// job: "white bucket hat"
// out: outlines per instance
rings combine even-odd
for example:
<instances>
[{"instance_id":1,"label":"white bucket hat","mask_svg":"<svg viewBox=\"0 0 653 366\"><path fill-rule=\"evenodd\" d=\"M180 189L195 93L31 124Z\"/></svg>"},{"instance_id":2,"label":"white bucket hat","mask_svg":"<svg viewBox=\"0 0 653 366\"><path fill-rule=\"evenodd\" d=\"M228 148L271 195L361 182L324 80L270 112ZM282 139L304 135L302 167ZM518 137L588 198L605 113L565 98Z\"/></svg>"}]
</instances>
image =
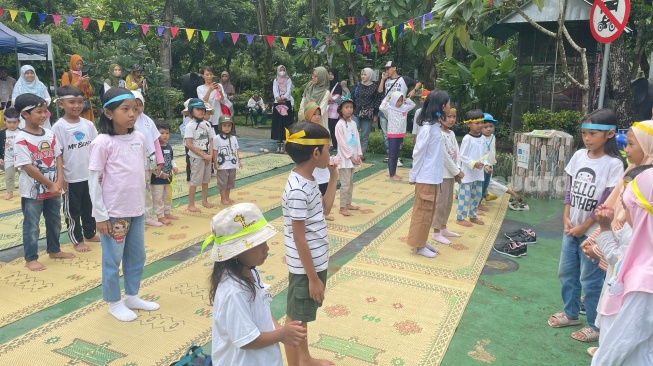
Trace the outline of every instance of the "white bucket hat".
<instances>
[{"instance_id":1,"label":"white bucket hat","mask_svg":"<svg viewBox=\"0 0 653 366\"><path fill-rule=\"evenodd\" d=\"M211 227L212 235L206 238L202 246L202 250L213 241L213 247L210 255L211 259L217 262L221 262L229 260L246 251L267 241L276 235L278 231L270 224L266 220L257 206L251 203L239 203L221 211L212 218L211 223Z\"/></svg>"}]
</instances>

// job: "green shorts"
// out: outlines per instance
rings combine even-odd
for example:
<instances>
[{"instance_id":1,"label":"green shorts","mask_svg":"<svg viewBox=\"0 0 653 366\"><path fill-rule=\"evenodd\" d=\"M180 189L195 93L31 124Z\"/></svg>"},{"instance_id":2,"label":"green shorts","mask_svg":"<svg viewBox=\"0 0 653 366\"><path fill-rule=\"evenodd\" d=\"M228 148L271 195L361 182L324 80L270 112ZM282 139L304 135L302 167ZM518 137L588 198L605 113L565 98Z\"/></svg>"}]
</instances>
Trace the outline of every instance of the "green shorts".
<instances>
[{"instance_id":1,"label":"green shorts","mask_svg":"<svg viewBox=\"0 0 653 366\"><path fill-rule=\"evenodd\" d=\"M305 274L295 274L289 273L289 281L287 301L287 315L293 320L298 320L304 322L310 322L316 320L317 309L323 305L315 301L310 297L308 276ZM325 270L317 273L318 277L324 284L326 290L327 271Z\"/></svg>"}]
</instances>

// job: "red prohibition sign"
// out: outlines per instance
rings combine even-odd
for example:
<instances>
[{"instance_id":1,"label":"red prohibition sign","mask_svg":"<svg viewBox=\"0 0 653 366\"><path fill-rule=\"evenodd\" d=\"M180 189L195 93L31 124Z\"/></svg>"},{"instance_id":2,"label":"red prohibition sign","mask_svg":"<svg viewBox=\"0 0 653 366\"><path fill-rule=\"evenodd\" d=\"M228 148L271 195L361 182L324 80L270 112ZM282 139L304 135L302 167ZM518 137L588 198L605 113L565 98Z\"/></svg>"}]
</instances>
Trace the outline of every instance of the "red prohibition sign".
<instances>
[{"instance_id":1,"label":"red prohibition sign","mask_svg":"<svg viewBox=\"0 0 653 366\"><path fill-rule=\"evenodd\" d=\"M590 18L589 20L591 32L594 38L601 43L610 43L620 36L625 28L629 18L630 8L630 0L608 0L609 3L617 2L620 7L625 7L624 16L622 21L617 20L612 10L608 9L605 2L601 0L595 0L590 11ZM605 15L604 21L607 17L607 22L603 22L595 23L595 17L598 12L600 16ZM599 34L602 29L608 29L611 33L610 35L606 36ZM598 7L601 11L596 11ZM602 24L605 28L600 27Z\"/></svg>"}]
</instances>

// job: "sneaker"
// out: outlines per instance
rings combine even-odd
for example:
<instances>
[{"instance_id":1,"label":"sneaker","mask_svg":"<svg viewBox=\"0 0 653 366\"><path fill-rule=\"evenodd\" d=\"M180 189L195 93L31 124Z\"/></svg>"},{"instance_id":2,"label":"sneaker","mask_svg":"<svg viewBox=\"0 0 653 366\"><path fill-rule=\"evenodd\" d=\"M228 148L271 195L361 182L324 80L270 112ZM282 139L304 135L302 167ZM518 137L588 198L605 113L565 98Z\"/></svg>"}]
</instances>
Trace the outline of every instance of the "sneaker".
<instances>
[{"instance_id":1,"label":"sneaker","mask_svg":"<svg viewBox=\"0 0 653 366\"><path fill-rule=\"evenodd\" d=\"M500 254L501 254L515 258L521 257L527 251L525 250L526 246L524 245L519 245L515 242L506 242L497 244L493 245L493 250Z\"/></svg>"},{"instance_id":2,"label":"sneaker","mask_svg":"<svg viewBox=\"0 0 653 366\"><path fill-rule=\"evenodd\" d=\"M400 167L404 166L403 165L402 160L400 157L397 162L397 166Z\"/></svg>"},{"instance_id":3,"label":"sneaker","mask_svg":"<svg viewBox=\"0 0 653 366\"><path fill-rule=\"evenodd\" d=\"M514 201L508 204L510 205L508 206L511 210L520 211L529 211L529 207L528 204L522 201L516 202L518 201Z\"/></svg>"},{"instance_id":4,"label":"sneaker","mask_svg":"<svg viewBox=\"0 0 653 366\"><path fill-rule=\"evenodd\" d=\"M586 315L586 309L584 301L584 296L581 296L580 299L580 308L579 313L583 315Z\"/></svg>"},{"instance_id":5,"label":"sneaker","mask_svg":"<svg viewBox=\"0 0 653 366\"><path fill-rule=\"evenodd\" d=\"M516 242L521 242L527 245L529 244L533 244L537 243L537 236L533 230L529 229L522 229L524 228L511 232L503 233L509 239Z\"/></svg>"},{"instance_id":6,"label":"sneaker","mask_svg":"<svg viewBox=\"0 0 653 366\"><path fill-rule=\"evenodd\" d=\"M384 163L388 163L389 159L388 157L385 157L383 161Z\"/></svg>"}]
</instances>

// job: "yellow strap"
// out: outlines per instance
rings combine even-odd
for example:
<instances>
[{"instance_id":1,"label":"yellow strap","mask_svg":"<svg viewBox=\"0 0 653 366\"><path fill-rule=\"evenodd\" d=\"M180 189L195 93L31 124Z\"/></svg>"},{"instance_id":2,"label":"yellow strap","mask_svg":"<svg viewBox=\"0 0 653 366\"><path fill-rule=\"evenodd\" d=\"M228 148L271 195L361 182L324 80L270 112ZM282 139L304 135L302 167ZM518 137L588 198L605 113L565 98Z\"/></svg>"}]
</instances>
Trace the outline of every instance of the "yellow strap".
<instances>
[{"instance_id":1,"label":"yellow strap","mask_svg":"<svg viewBox=\"0 0 653 366\"><path fill-rule=\"evenodd\" d=\"M285 129L286 140L284 141L287 143L293 143L303 145L328 145L331 139L327 138L314 139L310 139L302 138L306 136L306 134L304 130L299 131L291 135L288 129Z\"/></svg>"},{"instance_id":2,"label":"yellow strap","mask_svg":"<svg viewBox=\"0 0 653 366\"><path fill-rule=\"evenodd\" d=\"M480 122L484 121L484 118L475 118L477 119L463 120L464 124L471 123Z\"/></svg>"},{"instance_id":3,"label":"yellow strap","mask_svg":"<svg viewBox=\"0 0 653 366\"><path fill-rule=\"evenodd\" d=\"M639 189L637 183L637 179L632 180L632 188L633 192L640 203L649 213L653 215L653 207L647 200L643 195Z\"/></svg>"},{"instance_id":4,"label":"yellow strap","mask_svg":"<svg viewBox=\"0 0 653 366\"><path fill-rule=\"evenodd\" d=\"M480 162L485 159L487 159L489 155L487 154L485 155L484 155L479 159L470 163L469 166L472 168L474 168L476 164Z\"/></svg>"},{"instance_id":5,"label":"yellow strap","mask_svg":"<svg viewBox=\"0 0 653 366\"><path fill-rule=\"evenodd\" d=\"M266 218L262 218L262 219L238 232L232 235L228 236L220 237L216 237L213 235L209 235L204 241L201 247L201 253L205 248L206 246L212 242L215 244L220 244L224 242L239 238L253 233L261 228L267 224Z\"/></svg>"},{"instance_id":6,"label":"yellow strap","mask_svg":"<svg viewBox=\"0 0 653 366\"><path fill-rule=\"evenodd\" d=\"M653 135L653 128L650 127L640 122L635 122L633 125L634 128L637 128L651 135Z\"/></svg>"}]
</instances>

